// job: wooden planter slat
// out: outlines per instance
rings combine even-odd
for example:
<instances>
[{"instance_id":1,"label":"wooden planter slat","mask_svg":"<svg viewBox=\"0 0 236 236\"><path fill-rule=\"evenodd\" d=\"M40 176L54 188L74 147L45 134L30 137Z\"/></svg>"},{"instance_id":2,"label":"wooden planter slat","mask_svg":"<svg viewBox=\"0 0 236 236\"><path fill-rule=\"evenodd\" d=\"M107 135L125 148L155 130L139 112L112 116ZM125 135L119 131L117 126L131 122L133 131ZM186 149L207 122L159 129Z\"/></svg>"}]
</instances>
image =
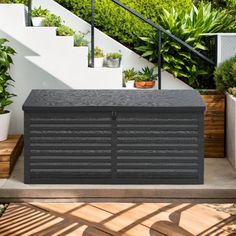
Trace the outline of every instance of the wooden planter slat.
<instances>
[{"instance_id":1,"label":"wooden planter slat","mask_svg":"<svg viewBox=\"0 0 236 236\"><path fill-rule=\"evenodd\" d=\"M12 170L17 159L21 153L23 148L23 136L21 135L12 135L5 141L0 142L0 178L5 178L9 177Z\"/></svg>"},{"instance_id":2,"label":"wooden planter slat","mask_svg":"<svg viewBox=\"0 0 236 236\"><path fill-rule=\"evenodd\" d=\"M214 95L202 95L202 97L206 105L205 118L204 117L205 124L204 128L205 144L205 158L223 158L225 155L225 95L223 94L218 94Z\"/></svg>"}]
</instances>

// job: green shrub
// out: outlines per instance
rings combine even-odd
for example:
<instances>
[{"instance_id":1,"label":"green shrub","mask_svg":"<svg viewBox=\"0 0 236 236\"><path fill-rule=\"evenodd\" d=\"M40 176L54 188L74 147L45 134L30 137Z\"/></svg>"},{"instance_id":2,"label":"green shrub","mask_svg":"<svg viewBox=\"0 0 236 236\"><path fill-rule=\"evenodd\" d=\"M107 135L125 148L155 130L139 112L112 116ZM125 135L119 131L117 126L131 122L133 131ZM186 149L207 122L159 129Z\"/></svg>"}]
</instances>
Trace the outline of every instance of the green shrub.
<instances>
[{"instance_id":1,"label":"green shrub","mask_svg":"<svg viewBox=\"0 0 236 236\"><path fill-rule=\"evenodd\" d=\"M108 53L107 55L107 59L121 59L122 58L122 54L117 52L113 52L115 53Z\"/></svg>"},{"instance_id":2,"label":"green shrub","mask_svg":"<svg viewBox=\"0 0 236 236\"><path fill-rule=\"evenodd\" d=\"M62 25L58 27L57 30L57 35L60 36L71 36L75 35L75 31L71 28L70 27L65 25Z\"/></svg>"},{"instance_id":3,"label":"green shrub","mask_svg":"<svg viewBox=\"0 0 236 236\"><path fill-rule=\"evenodd\" d=\"M217 67L214 74L214 78L216 85L217 89L218 89L221 91L227 91L228 89L236 87L236 56L235 56L227 60Z\"/></svg>"},{"instance_id":4,"label":"green shrub","mask_svg":"<svg viewBox=\"0 0 236 236\"><path fill-rule=\"evenodd\" d=\"M28 0L0 0L0 3L12 3L21 4L19 3L27 5Z\"/></svg>"},{"instance_id":5,"label":"green shrub","mask_svg":"<svg viewBox=\"0 0 236 236\"><path fill-rule=\"evenodd\" d=\"M187 43L195 49L201 52L207 51L207 47L204 43L203 38L203 33L224 32L230 29L236 29L236 25L235 21L228 17L224 10L216 10L212 9L211 4L203 4L202 2L198 9L193 5L191 12L187 11L177 12L174 8L170 11L164 10L160 17L160 25L167 30ZM170 39L167 35L163 35L162 55L163 57L163 68L188 84L196 88L214 88L214 82L208 76L210 73L211 68L208 63L196 56L184 47L175 41ZM149 36L141 37L142 42L143 40L142 46L137 47L137 50L142 53L142 56L146 57L152 62L157 63L158 59L157 48L158 50L158 34L154 33Z\"/></svg>"},{"instance_id":6,"label":"green shrub","mask_svg":"<svg viewBox=\"0 0 236 236\"><path fill-rule=\"evenodd\" d=\"M95 0L95 26L101 30L108 35L114 38L130 48L134 48L134 46L138 46L138 38L143 35L148 35L155 30L137 18L120 7L113 3L109 0ZM162 11L163 6L164 7L170 10L173 6L180 10L183 8L187 9L191 7L191 0L125 0L120 1L140 13L147 18L151 20L155 23L158 23L159 19L159 15ZM65 7L69 10L85 20L89 22L91 21L91 0L55 0L59 3Z\"/></svg>"},{"instance_id":7,"label":"green shrub","mask_svg":"<svg viewBox=\"0 0 236 236\"><path fill-rule=\"evenodd\" d=\"M43 25L49 27L58 27L62 25L62 22L61 17L55 15L55 14L50 13L48 14L47 15L43 22Z\"/></svg>"},{"instance_id":8,"label":"green shrub","mask_svg":"<svg viewBox=\"0 0 236 236\"><path fill-rule=\"evenodd\" d=\"M49 14L49 10L45 9L42 9L41 6L37 8L34 8L31 12L31 16L34 17L45 17Z\"/></svg>"},{"instance_id":9,"label":"green shrub","mask_svg":"<svg viewBox=\"0 0 236 236\"><path fill-rule=\"evenodd\" d=\"M95 47L94 52L94 57L97 58L103 58L104 56L104 54L103 50L98 47Z\"/></svg>"},{"instance_id":10,"label":"green shrub","mask_svg":"<svg viewBox=\"0 0 236 236\"><path fill-rule=\"evenodd\" d=\"M123 77L125 82L132 80L135 80L135 76L139 73L137 72L136 72L134 68L130 69L127 69L123 71Z\"/></svg>"},{"instance_id":11,"label":"green shrub","mask_svg":"<svg viewBox=\"0 0 236 236\"><path fill-rule=\"evenodd\" d=\"M13 63L12 58L11 56L15 54L16 52L11 47L4 45L9 41L6 39L2 39L4 38L0 39L0 114L4 114L5 112L5 107L6 107L12 103L11 97L16 96L8 91L8 87L12 85L12 83L11 83L13 80L9 74L9 70L12 63Z\"/></svg>"},{"instance_id":12,"label":"green shrub","mask_svg":"<svg viewBox=\"0 0 236 236\"><path fill-rule=\"evenodd\" d=\"M84 38L85 36L85 34L81 33L79 34L75 34L74 39L74 46L78 46L76 47L83 46L88 46L89 42Z\"/></svg>"},{"instance_id":13,"label":"green shrub","mask_svg":"<svg viewBox=\"0 0 236 236\"><path fill-rule=\"evenodd\" d=\"M157 76L159 75L154 73L154 68L145 67L141 69L143 70L141 71L139 71L135 77L134 76L135 81L152 81L157 80Z\"/></svg>"}]
</instances>

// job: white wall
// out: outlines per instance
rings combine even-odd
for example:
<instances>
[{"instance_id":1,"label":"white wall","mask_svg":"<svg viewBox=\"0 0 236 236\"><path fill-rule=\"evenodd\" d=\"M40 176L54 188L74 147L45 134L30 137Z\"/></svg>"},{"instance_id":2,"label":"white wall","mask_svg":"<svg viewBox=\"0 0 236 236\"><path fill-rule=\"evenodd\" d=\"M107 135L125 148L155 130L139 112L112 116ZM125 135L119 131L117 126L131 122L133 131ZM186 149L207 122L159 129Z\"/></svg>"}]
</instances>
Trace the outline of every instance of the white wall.
<instances>
[{"instance_id":1,"label":"white wall","mask_svg":"<svg viewBox=\"0 0 236 236\"><path fill-rule=\"evenodd\" d=\"M217 65L218 65L228 59L236 55L236 33L211 33L207 34L204 35L208 36L215 36L217 39Z\"/></svg>"},{"instance_id":2,"label":"white wall","mask_svg":"<svg viewBox=\"0 0 236 236\"><path fill-rule=\"evenodd\" d=\"M227 109L226 112L226 153L227 151L226 155L233 167L236 171L236 98L235 98L231 95L227 93L226 94Z\"/></svg>"}]
</instances>

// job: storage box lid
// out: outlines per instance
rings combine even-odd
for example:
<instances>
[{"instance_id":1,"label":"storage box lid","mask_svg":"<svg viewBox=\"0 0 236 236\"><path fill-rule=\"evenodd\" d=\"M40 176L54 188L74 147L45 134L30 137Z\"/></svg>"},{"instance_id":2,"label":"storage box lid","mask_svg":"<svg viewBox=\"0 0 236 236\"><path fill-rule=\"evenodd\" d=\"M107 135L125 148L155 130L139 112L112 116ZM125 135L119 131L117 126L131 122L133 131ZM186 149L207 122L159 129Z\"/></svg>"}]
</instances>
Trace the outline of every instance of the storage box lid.
<instances>
[{"instance_id":1,"label":"storage box lid","mask_svg":"<svg viewBox=\"0 0 236 236\"><path fill-rule=\"evenodd\" d=\"M192 90L129 90L123 89L125 90L32 90L23 106L23 111L45 111L49 112L58 111L69 111L73 112L78 111L108 111L116 109L116 110L137 111L137 110L144 111L146 110L151 111L155 111L155 110L168 112L177 111L205 111L205 106L198 91Z\"/></svg>"}]
</instances>

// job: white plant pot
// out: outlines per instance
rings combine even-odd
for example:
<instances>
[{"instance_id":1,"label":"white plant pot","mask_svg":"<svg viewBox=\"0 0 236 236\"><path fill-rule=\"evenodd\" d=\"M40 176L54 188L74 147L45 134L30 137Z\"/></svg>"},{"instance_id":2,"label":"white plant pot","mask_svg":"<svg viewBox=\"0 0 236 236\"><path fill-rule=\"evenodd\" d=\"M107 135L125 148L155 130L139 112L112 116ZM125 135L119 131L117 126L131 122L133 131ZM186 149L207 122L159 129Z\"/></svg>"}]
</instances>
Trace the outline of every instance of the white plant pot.
<instances>
[{"instance_id":1,"label":"white plant pot","mask_svg":"<svg viewBox=\"0 0 236 236\"><path fill-rule=\"evenodd\" d=\"M94 58L94 67L97 68L103 67L104 59L105 58Z\"/></svg>"},{"instance_id":2,"label":"white plant pot","mask_svg":"<svg viewBox=\"0 0 236 236\"><path fill-rule=\"evenodd\" d=\"M134 80L130 80L126 82L126 88L129 89L133 89L134 87Z\"/></svg>"},{"instance_id":3,"label":"white plant pot","mask_svg":"<svg viewBox=\"0 0 236 236\"><path fill-rule=\"evenodd\" d=\"M229 161L235 170L236 170L236 98L231 95L228 93L226 93L226 137L226 155Z\"/></svg>"},{"instance_id":4,"label":"white plant pot","mask_svg":"<svg viewBox=\"0 0 236 236\"><path fill-rule=\"evenodd\" d=\"M3 141L7 139L8 138L8 134L9 126L10 122L11 112L6 112L8 113L0 114L0 141Z\"/></svg>"},{"instance_id":5,"label":"white plant pot","mask_svg":"<svg viewBox=\"0 0 236 236\"><path fill-rule=\"evenodd\" d=\"M45 18L46 17L32 17L32 22L33 26L38 27L44 26L43 23L43 22Z\"/></svg>"}]
</instances>

